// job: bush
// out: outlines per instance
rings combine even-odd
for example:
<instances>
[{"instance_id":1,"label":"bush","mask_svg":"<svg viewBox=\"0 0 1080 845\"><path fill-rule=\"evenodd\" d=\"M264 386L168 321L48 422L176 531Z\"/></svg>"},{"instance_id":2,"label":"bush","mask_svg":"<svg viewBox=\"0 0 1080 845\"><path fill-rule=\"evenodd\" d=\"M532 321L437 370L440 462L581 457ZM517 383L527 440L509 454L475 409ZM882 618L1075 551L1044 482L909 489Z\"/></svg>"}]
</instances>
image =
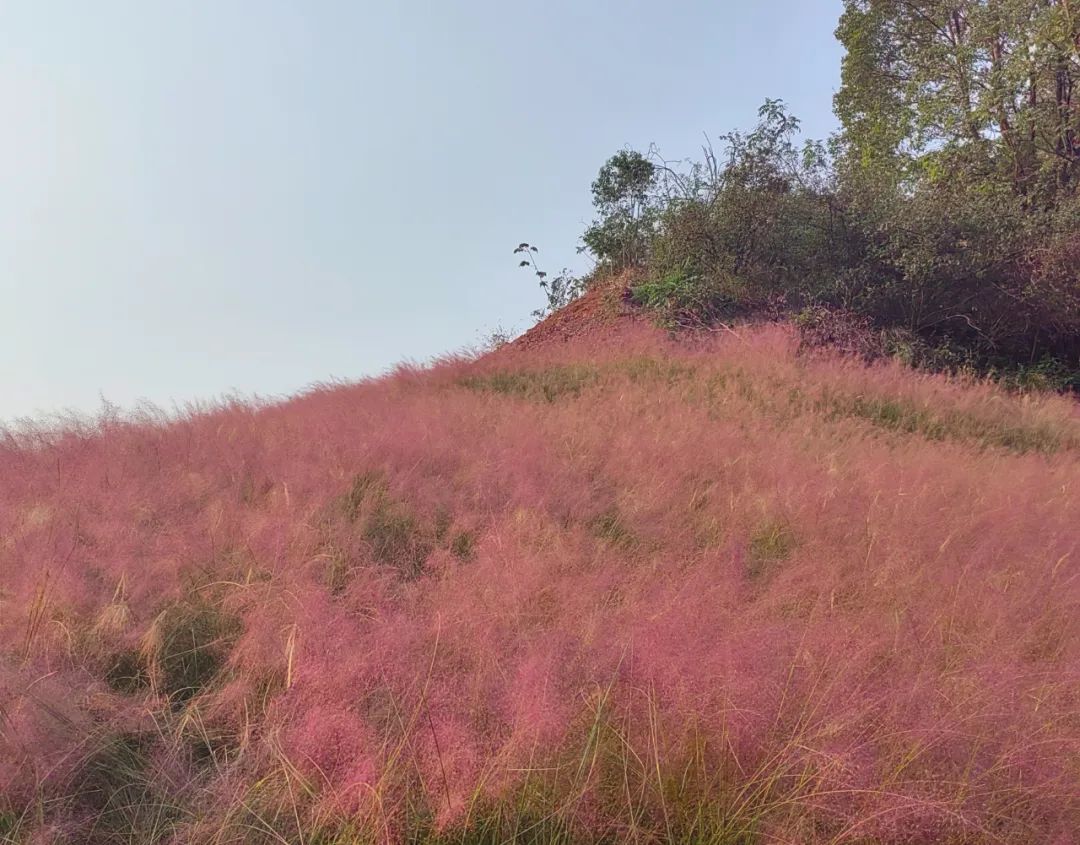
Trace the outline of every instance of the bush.
<instances>
[{"instance_id":1,"label":"bush","mask_svg":"<svg viewBox=\"0 0 1080 845\"><path fill-rule=\"evenodd\" d=\"M648 280L630 289L633 302L657 313L662 323L672 327L689 325L695 323L710 322L733 309L736 303L715 286L709 284L700 276L675 270L657 278Z\"/></svg>"},{"instance_id":2,"label":"bush","mask_svg":"<svg viewBox=\"0 0 1080 845\"><path fill-rule=\"evenodd\" d=\"M975 370L1024 384L1073 385L1080 365L1080 199L1060 195L1051 205L1037 205L983 161L981 148L946 148L924 155L905 182L881 168L855 167L819 143L795 144L799 125L780 101L767 101L752 132L726 134L721 160L707 147L704 163L690 164L680 173L664 162L665 183L654 176L636 195L651 225L635 228L634 238L647 237L646 280L631 291L634 301L655 313L664 326L696 326L746 315L796 314L806 346L830 344L867 359L893 353L916 365L941 370ZM592 227L584 242L603 260L612 260L612 247Z\"/></svg>"},{"instance_id":3,"label":"bush","mask_svg":"<svg viewBox=\"0 0 1080 845\"><path fill-rule=\"evenodd\" d=\"M723 136L725 162L720 165L711 149L706 151L706 165L691 167L690 176L681 182L685 192L665 205L652 243L650 269L655 278L677 269L723 289L728 297L755 309L780 299L808 300L835 275L837 260L848 251L847 234L835 210L830 185L829 158L822 144L795 145L799 121L789 114L781 101L767 101L759 111L759 123L748 135L736 132Z\"/></svg>"}]
</instances>

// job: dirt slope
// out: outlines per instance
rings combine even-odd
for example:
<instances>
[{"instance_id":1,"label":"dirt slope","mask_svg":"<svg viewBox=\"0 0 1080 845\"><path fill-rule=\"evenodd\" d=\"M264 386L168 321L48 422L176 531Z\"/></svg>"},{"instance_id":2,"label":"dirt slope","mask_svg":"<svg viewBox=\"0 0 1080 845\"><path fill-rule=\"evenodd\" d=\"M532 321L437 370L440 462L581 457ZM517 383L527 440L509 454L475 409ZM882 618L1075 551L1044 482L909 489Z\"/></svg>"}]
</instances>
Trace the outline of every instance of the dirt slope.
<instances>
[{"instance_id":1,"label":"dirt slope","mask_svg":"<svg viewBox=\"0 0 1080 845\"><path fill-rule=\"evenodd\" d=\"M575 339L591 339L598 343L609 343L627 327L647 324L648 320L629 300L629 275L623 274L603 281L564 308L550 315L531 328L513 342L512 346L519 350L529 350L562 343Z\"/></svg>"}]
</instances>

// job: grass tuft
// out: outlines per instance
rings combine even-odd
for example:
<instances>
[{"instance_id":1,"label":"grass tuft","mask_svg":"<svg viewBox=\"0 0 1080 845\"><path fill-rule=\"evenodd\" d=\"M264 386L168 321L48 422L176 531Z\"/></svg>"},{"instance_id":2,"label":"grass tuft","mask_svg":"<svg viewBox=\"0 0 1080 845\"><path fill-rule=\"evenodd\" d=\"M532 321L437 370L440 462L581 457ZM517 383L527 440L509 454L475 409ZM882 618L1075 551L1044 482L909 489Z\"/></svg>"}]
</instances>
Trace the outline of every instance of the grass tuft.
<instances>
[{"instance_id":1,"label":"grass tuft","mask_svg":"<svg viewBox=\"0 0 1080 845\"><path fill-rule=\"evenodd\" d=\"M624 516L617 507L612 506L589 521L589 527L594 536L613 545L626 549L632 548L638 544L638 540L634 533L628 527Z\"/></svg>"},{"instance_id":2,"label":"grass tuft","mask_svg":"<svg viewBox=\"0 0 1080 845\"><path fill-rule=\"evenodd\" d=\"M747 574L753 581L763 578L778 564L789 558L797 544L795 533L785 520L777 519L768 519L755 531L750 540L747 567Z\"/></svg>"},{"instance_id":3,"label":"grass tuft","mask_svg":"<svg viewBox=\"0 0 1080 845\"><path fill-rule=\"evenodd\" d=\"M393 495L384 474L371 471L356 476L350 489L341 501L341 510L346 520L360 536L374 561L395 570L403 580L412 581L424 575L427 560L434 548L440 534L448 530L447 517L440 512L431 525L427 525L406 501ZM355 563L338 549L330 552L325 579L331 593L341 593L350 579Z\"/></svg>"},{"instance_id":4,"label":"grass tuft","mask_svg":"<svg viewBox=\"0 0 1080 845\"><path fill-rule=\"evenodd\" d=\"M117 692L129 695L134 695L150 687L150 673L142 653L137 649L126 649L115 653L106 662L106 667L104 675L106 681L111 688Z\"/></svg>"},{"instance_id":5,"label":"grass tuft","mask_svg":"<svg viewBox=\"0 0 1080 845\"><path fill-rule=\"evenodd\" d=\"M70 784L70 797L78 811L92 813L91 820L81 839L89 845L112 845L116 843L137 843L151 845L169 840L183 814L183 808L169 797L156 781L151 756L155 735L128 732L104 735L94 742L75 770Z\"/></svg>"},{"instance_id":6,"label":"grass tuft","mask_svg":"<svg viewBox=\"0 0 1080 845\"><path fill-rule=\"evenodd\" d=\"M143 651L154 685L176 705L183 705L208 687L222 669L232 643L239 630L239 621L203 597L190 596L169 606L159 614L148 635Z\"/></svg>"},{"instance_id":7,"label":"grass tuft","mask_svg":"<svg viewBox=\"0 0 1080 845\"><path fill-rule=\"evenodd\" d=\"M450 544L450 550L453 555L460 560L465 561L471 561L475 555L477 539L475 532L466 530L455 534Z\"/></svg>"}]
</instances>

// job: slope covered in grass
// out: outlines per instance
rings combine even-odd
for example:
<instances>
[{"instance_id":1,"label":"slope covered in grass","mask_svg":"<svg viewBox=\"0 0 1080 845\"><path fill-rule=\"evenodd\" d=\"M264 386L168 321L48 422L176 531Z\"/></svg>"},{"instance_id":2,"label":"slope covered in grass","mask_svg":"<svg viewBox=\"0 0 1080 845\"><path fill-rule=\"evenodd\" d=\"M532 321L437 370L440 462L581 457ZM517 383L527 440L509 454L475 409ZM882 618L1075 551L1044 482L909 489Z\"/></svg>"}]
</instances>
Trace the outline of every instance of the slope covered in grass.
<instances>
[{"instance_id":1,"label":"slope covered in grass","mask_svg":"<svg viewBox=\"0 0 1080 845\"><path fill-rule=\"evenodd\" d=\"M273 407L233 405L176 419L105 420L94 426L8 436L0 455L0 841L90 843L612 842L1074 842L1080 821L1080 414L1068 399L1011 397L993 388L796 354L793 336L775 325L677 343L636 324L607 337L508 348L479 360L454 360L351 386L328 387Z\"/></svg>"}]
</instances>

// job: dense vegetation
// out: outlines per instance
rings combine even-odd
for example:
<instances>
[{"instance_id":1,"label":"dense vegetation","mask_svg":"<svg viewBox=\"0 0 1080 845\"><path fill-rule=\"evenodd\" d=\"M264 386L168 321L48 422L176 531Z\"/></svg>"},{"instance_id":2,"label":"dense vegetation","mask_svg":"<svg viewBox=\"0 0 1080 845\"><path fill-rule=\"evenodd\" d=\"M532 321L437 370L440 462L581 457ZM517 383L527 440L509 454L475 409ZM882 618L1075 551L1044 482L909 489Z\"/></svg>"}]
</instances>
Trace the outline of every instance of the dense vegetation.
<instances>
[{"instance_id":1,"label":"dense vegetation","mask_svg":"<svg viewBox=\"0 0 1080 845\"><path fill-rule=\"evenodd\" d=\"M823 354L804 356L789 325L738 327L690 343L631 317L591 334L329 389L266 408L234 405L177 419L106 419L91 427L7 433L0 448L0 842L30 845L357 845L369 843L732 845L959 845L1075 842L1080 823L1080 585L1075 564L1080 548L1080 423L1072 399L1006 391Z\"/></svg>"},{"instance_id":2,"label":"dense vegetation","mask_svg":"<svg viewBox=\"0 0 1080 845\"><path fill-rule=\"evenodd\" d=\"M636 268L642 280L634 295L670 323L699 324L742 314L795 314L810 341L847 344L867 356L894 354L937 369L977 369L1054 387L1080 387L1080 7L1068 0L847 0L836 34L846 49L835 107L843 129L826 142L798 143L799 123L778 99L765 102L753 131L728 133L697 162L667 162L653 149L646 154L624 149L605 163L591 189L599 218L584 232L583 243L602 269ZM556 305L577 290L562 276L557 290Z\"/></svg>"},{"instance_id":3,"label":"dense vegetation","mask_svg":"<svg viewBox=\"0 0 1080 845\"><path fill-rule=\"evenodd\" d=\"M1019 845L1075 842L1080 825L1080 414L1071 396L1015 393L991 382L912 372L901 362L804 353L807 342L881 359L900 356L939 369L993 370L1025 383L1076 384L1080 236L1073 86L1078 28L1066 0L933 3L849 0L838 32L848 49L837 107L845 129L828 143L797 144L798 124L779 101L766 102L753 131L729 134L697 164L621 150L606 163L593 187L598 213L583 242L619 280L595 287L515 343L354 384L323 386L279 404L231 403L169 416L150 412L0 431L0 842L4 845L499 845L676 845ZM551 309L575 299L586 283L565 273L549 279L526 242L515 253L541 280ZM627 279L633 297L667 325L714 325L735 316L790 316L697 333L664 332L619 298Z\"/></svg>"}]
</instances>

